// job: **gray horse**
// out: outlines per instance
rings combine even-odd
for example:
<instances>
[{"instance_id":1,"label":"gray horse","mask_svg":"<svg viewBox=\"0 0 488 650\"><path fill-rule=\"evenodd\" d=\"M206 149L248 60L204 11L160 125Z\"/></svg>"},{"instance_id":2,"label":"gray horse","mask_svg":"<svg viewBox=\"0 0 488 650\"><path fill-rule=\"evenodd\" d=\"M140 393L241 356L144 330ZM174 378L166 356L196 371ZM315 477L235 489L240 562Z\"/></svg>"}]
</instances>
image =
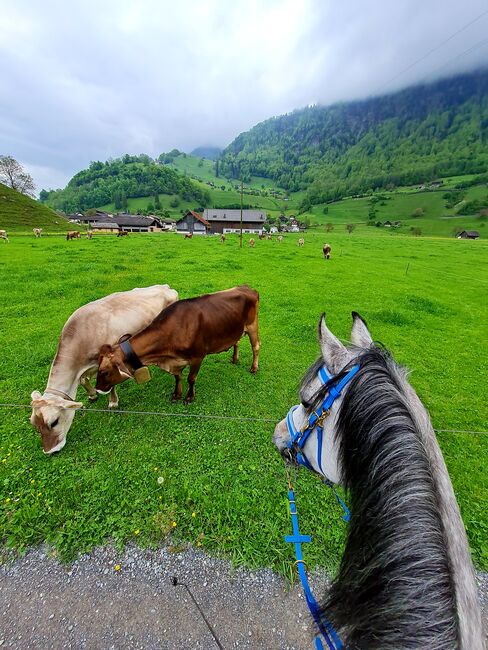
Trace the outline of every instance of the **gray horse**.
<instances>
[{"instance_id":1,"label":"gray horse","mask_svg":"<svg viewBox=\"0 0 488 650\"><path fill-rule=\"evenodd\" d=\"M345 550L338 574L321 606L321 619L333 624L345 647L371 650L428 648L432 650L483 650L481 617L473 568L465 531L448 473L427 412L407 380L405 371L397 365L386 351L375 346L364 320L353 311L352 346L346 347L328 330L323 315L318 326L322 356L307 373L301 387L301 404L290 414L292 425L283 420L275 427L274 443L288 461L305 460L315 472L333 482L342 484L348 493L351 515ZM335 385L358 363L359 369L333 404L324 422L320 456L317 428L313 428L298 457L296 447L289 447L289 426L298 431L303 429L314 410L319 409ZM324 381L322 367L331 378Z\"/></svg>"}]
</instances>

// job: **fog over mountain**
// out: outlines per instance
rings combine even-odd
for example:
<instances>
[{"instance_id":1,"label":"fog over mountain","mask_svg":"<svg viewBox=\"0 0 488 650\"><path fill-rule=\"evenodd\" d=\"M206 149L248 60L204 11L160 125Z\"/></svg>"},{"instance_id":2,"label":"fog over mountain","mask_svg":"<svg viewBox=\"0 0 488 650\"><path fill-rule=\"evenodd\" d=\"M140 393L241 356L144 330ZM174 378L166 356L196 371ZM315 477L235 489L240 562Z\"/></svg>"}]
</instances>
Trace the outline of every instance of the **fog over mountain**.
<instances>
[{"instance_id":1,"label":"fog over mountain","mask_svg":"<svg viewBox=\"0 0 488 650\"><path fill-rule=\"evenodd\" d=\"M390 92L415 83L481 67L488 63L488 8L485 0L468 0L463 3L411 0L353 0L345 4L326 0L237 0L231 4L222 0L171 2L167 0L141 0L136 4L127 0L69 2L20 0L14 4L0 0L0 69L2 84L0 99L0 153L10 154L25 164L40 187L62 187L73 174L93 160L143 152L155 156L174 147L188 151L207 143L224 147L239 133L267 118L315 103L323 104Z\"/></svg>"}]
</instances>

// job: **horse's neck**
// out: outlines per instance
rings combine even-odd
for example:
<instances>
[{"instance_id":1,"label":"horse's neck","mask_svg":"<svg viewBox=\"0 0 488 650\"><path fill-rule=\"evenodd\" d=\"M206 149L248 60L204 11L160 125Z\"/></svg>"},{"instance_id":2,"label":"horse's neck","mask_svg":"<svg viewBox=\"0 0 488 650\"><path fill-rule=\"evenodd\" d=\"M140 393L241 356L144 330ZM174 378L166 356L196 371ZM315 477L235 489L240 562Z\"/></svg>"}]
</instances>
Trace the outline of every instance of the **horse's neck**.
<instances>
[{"instance_id":1,"label":"horse's neck","mask_svg":"<svg viewBox=\"0 0 488 650\"><path fill-rule=\"evenodd\" d=\"M480 608L476 588L476 583L468 544L464 527L454 492L442 454L438 444L428 415L415 392L406 381L405 390L413 407L412 412L417 424L431 466L433 478L437 493L440 517L443 525L445 540L454 588L459 627L460 649L482 650L482 628Z\"/></svg>"}]
</instances>

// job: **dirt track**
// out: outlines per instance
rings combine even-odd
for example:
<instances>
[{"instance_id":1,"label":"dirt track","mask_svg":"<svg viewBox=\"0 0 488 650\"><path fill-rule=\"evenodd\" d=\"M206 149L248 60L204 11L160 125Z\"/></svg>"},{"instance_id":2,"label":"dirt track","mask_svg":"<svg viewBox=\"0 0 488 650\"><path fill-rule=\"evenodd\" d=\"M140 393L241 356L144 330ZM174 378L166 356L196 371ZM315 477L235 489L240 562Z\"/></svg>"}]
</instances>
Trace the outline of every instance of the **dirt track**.
<instances>
[{"instance_id":1,"label":"dirt track","mask_svg":"<svg viewBox=\"0 0 488 650\"><path fill-rule=\"evenodd\" d=\"M129 546L122 555L109 548L100 548L69 566L47 557L44 550L32 550L22 559L0 566L0 647L22 649L104 649L187 650L198 648L209 650L217 647L202 619L184 588L171 586L170 578L174 575L189 586L217 634L224 649L236 648L276 650L309 650L313 647L309 615L299 587L288 590L284 582L268 570L256 572L233 570L227 563L191 549L175 555L166 550L148 551ZM324 593L327 582L324 575L313 577L312 586L316 594ZM482 579L481 590L485 615L488 578L485 574Z\"/></svg>"}]
</instances>

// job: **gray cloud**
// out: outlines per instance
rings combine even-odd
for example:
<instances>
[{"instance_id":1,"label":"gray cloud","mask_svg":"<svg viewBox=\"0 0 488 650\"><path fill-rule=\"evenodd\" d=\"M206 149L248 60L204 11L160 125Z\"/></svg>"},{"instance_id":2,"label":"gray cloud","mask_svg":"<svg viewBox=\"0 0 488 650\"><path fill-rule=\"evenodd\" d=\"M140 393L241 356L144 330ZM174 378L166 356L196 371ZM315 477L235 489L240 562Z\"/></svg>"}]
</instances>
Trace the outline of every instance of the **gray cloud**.
<instances>
[{"instance_id":1,"label":"gray cloud","mask_svg":"<svg viewBox=\"0 0 488 650\"><path fill-rule=\"evenodd\" d=\"M485 65L488 61L488 13L402 75L395 76L487 9L486 0L467 0L463 4L436 0L351 0L341 3L331 0L183 0L177 3L167 0L116 0L72 2L21 0L2 7L0 27L0 153L12 154L30 169L40 187L58 187L91 161L140 151L155 155L175 147L188 151L201 144L226 145L241 131L268 117L316 102L326 104L395 90L410 84Z\"/></svg>"}]
</instances>

